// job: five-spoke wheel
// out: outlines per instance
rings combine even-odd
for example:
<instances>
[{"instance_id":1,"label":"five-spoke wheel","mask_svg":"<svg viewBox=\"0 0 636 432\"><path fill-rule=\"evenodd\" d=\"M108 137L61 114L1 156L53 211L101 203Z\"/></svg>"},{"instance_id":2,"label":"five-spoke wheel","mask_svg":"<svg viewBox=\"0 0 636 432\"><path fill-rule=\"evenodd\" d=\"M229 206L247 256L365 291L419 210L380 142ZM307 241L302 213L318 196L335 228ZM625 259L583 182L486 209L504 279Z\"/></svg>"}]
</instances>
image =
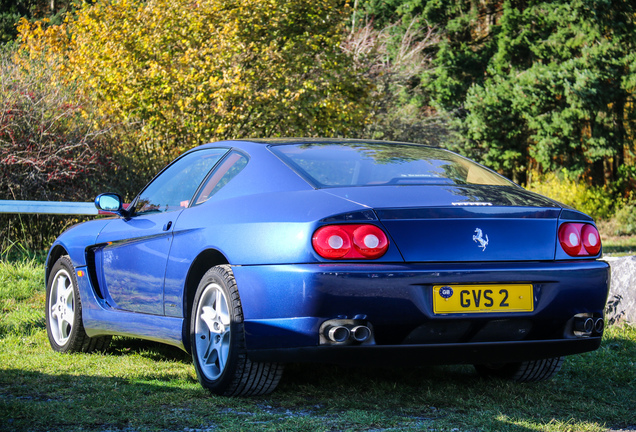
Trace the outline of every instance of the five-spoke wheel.
<instances>
[{"instance_id":1,"label":"five-spoke wheel","mask_svg":"<svg viewBox=\"0 0 636 432\"><path fill-rule=\"evenodd\" d=\"M54 274L49 295L49 311L50 332L56 344L62 346L67 343L71 335L75 320L75 291L71 276L66 268L62 268Z\"/></svg>"},{"instance_id":2,"label":"five-spoke wheel","mask_svg":"<svg viewBox=\"0 0 636 432\"><path fill-rule=\"evenodd\" d=\"M244 395L260 395L272 392L282 376L283 365L275 363L255 363L248 359L245 341L243 314L238 290L231 267L226 265L221 265L212 268L205 273L200 282L194 299L190 324L190 339L193 359L198 378L202 386L216 394L229 396Z\"/></svg>"},{"instance_id":3,"label":"five-spoke wheel","mask_svg":"<svg viewBox=\"0 0 636 432\"><path fill-rule=\"evenodd\" d=\"M83 352L100 351L107 348L111 340L112 336L90 337L85 332L82 320L82 309L76 274L69 256L65 255L59 258L52 267L47 285L46 308L46 324L48 338L53 349L60 352Z\"/></svg>"},{"instance_id":4,"label":"five-spoke wheel","mask_svg":"<svg viewBox=\"0 0 636 432\"><path fill-rule=\"evenodd\" d=\"M204 287L202 294L197 306L195 329L196 350L198 358L198 362L201 366L201 371L207 379L215 380L220 377L227 364L230 347L231 325L227 298L222 288L216 283L211 283Z\"/></svg>"}]
</instances>

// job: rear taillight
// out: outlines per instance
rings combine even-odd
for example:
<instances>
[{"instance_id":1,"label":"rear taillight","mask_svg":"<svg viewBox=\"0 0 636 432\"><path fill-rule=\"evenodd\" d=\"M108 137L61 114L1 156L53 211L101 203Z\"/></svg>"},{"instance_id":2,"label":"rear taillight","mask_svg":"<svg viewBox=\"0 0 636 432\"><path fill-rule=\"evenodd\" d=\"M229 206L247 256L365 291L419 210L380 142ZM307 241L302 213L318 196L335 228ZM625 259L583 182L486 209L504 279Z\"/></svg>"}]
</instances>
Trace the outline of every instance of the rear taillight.
<instances>
[{"instance_id":1,"label":"rear taillight","mask_svg":"<svg viewBox=\"0 0 636 432\"><path fill-rule=\"evenodd\" d=\"M585 224L581 230L581 234L582 242L584 247L590 255L596 255L600 252L601 248L601 242L600 235L598 231L593 225Z\"/></svg>"},{"instance_id":2,"label":"rear taillight","mask_svg":"<svg viewBox=\"0 0 636 432\"><path fill-rule=\"evenodd\" d=\"M559 229L558 236L561 246L566 253L571 256L597 256L601 249L601 241L599 232L593 225L582 223L563 223Z\"/></svg>"},{"instance_id":3,"label":"rear taillight","mask_svg":"<svg viewBox=\"0 0 636 432\"><path fill-rule=\"evenodd\" d=\"M330 225L324 226L316 230L312 238L312 244L315 250L321 257L329 259L375 259L384 255L388 248L389 243L386 234L378 226L367 224L346 224L342 225Z\"/></svg>"}]
</instances>

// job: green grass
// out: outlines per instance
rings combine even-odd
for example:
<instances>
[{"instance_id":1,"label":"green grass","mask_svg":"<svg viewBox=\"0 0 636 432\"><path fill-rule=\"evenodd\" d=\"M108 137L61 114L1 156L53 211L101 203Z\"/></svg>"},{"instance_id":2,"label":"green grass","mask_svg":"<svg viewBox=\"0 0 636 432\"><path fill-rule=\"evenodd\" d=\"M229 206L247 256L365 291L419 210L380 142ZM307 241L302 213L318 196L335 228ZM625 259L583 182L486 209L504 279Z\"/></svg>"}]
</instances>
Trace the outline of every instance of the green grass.
<instances>
[{"instance_id":1,"label":"green grass","mask_svg":"<svg viewBox=\"0 0 636 432\"><path fill-rule=\"evenodd\" d=\"M413 368L347 368L324 365L290 365L277 391L270 396L251 398L227 398L212 396L198 385L190 357L180 350L158 344L117 337L107 353L62 355L50 350L44 327L42 266L33 262L10 264L0 263L0 299L2 310L0 321L0 431L175 431L260 430L283 431L477 431L604 431L609 429L636 428L636 327L609 327L602 346L598 351L568 358L560 374L554 380L533 384L519 384L479 378L470 366L448 366Z\"/></svg>"},{"instance_id":2,"label":"green grass","mask_svg":"<svg viewBox=\"0 0 636 432\"><path fill-rule=\"evenodd\" d=\"M612 224L614 224L614 221L599 221L598 226L601 235L603 248L603 254L607 256L617 256L636 255L636 235L628 236L630 235L624 235L620 236L612 234L615 229Z\"/></svg>"},{"instance_id":3,"label":"green grass","mask_svg":"<svg viewBox=\"0 0 636 432\"><path fill-rule=\"evenodd\" d=\"M603 239L603 251L604 255L619 256L636 255L636 236L621 236L619 237L611 237Z\"/></svg>"}]
</instances>

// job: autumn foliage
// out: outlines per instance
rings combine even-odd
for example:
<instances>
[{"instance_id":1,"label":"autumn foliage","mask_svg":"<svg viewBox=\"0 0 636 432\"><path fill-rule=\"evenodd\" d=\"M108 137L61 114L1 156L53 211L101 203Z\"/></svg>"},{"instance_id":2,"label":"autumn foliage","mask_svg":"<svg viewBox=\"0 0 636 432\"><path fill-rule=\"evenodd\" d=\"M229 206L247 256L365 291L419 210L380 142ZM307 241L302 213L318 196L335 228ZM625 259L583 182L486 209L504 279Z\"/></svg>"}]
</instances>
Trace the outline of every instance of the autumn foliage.
<instances>
[{"instance_id":1,"label":"autumn foliage","mask_svg":"<svg viewBox=\"0 0 636 432\"><path fill-rule=\"evenodd\" d=\"M369 84L357 74L350 57L340 49L347 9L335 0L210 0L204 1L182 0L114 0L86 6L60 26L43 27L23 20L19 28L24 48L33 56L46 58L55 65L65 81L79 83L84 95L97 102L101 114L122 122L138 122L145 137L156 143L171 156L194 145L219 139L248 137L342 135L361 126L365 120Z\"/></svg>"},{"instance_id":2,"label":"autumn foliage","mask_svg":"<svg viewBox=\"0 0 636 432\"><path fill-rule=\"evenodd\" d=\"M100 182L106 181L114 166L107 152L103 132L93 128L84 113L85 109L78 101L72 88L57 84L51 71L41 65L33 63L30 71L15 63L10 51L0 51L0 200L85 201L92 200ZM0 254L13 249L16 242L26 249L37 250L45 248L57 234L67 226L78 221L68 217L47 217L39 215L22 215L0 214Z\"/></svg>"},{"instance_id":3,"label":"autumn foliage","mask_svg":"<svg viewBox=\"0 0 636 432\"><path fill-rule=\"evenodd\" d=\"M103 144L101 134L89 125L82 113L82 108L71 89L51 83L51 73L44 68L40 68L40 74L30 73L12 62L4 54L0 57L0 199L43 200L86 200L94 178L110 169L110 160L102 153Z\"/></svg>"}]
</instances>

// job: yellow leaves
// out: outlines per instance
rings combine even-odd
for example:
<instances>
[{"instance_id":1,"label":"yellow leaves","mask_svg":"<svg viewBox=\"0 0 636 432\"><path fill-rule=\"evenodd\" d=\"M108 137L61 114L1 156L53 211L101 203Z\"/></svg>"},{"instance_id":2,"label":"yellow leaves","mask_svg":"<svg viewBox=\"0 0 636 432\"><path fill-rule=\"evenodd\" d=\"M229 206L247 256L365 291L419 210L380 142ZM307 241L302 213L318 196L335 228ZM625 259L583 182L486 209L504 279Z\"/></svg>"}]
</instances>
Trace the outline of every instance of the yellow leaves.
<instances>
[{"instance_id":1,"label":"yellow leaves","mask_svg":"<svg viewBox=\"0 0 636 432\"><path fill-rule=\"evenodd\" d=\"M21 22L24 51L33 54L51 51L63 55L63 65L58 65L61 76L68 80L80 79L84 93L91 96L110 117L126 121L133 119L143 122L147 138L165 142L169 146L198 144L202 140L247 136L343 134L362 125L366 112L364 108L368 92L366 82L356 75L351 59L340 50L343 16L337 0L207 0L203 1L181 0L112 0L85 7L64 25L51 30Z\"/></svg>"}]
</instances>

